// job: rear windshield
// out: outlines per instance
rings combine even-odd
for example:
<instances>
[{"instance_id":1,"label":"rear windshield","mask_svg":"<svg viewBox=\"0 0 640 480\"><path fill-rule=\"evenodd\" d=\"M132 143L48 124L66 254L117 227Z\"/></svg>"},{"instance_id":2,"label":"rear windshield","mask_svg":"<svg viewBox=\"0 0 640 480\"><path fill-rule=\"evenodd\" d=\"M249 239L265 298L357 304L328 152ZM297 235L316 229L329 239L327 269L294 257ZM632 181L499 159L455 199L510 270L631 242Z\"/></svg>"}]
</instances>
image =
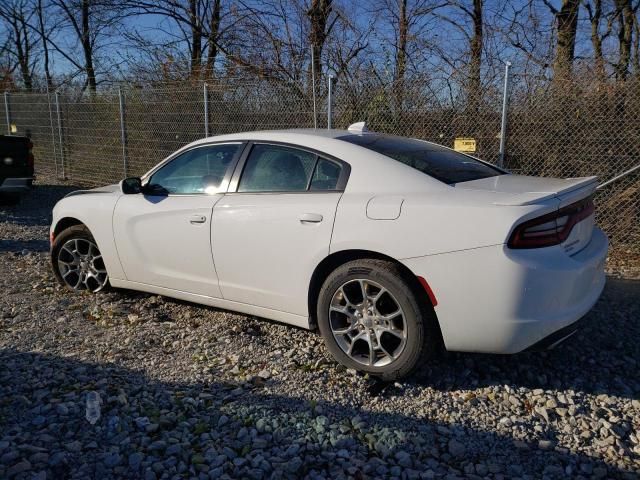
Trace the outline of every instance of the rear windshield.
<instances>
[{"instance_id":1,"label":"rear windshield","mask_svg":"<svg viewBox=\"0 0 640 480\"><path fill-rule=\"evenodd\" d=\"M372 134L348 135L337 138L341 140L358 145L391 158L414 168L430 176L447 184L452 184L501 175L503 172L471 157L440 146L423 141L390 135Z\"/></svg>"}]
</instances>

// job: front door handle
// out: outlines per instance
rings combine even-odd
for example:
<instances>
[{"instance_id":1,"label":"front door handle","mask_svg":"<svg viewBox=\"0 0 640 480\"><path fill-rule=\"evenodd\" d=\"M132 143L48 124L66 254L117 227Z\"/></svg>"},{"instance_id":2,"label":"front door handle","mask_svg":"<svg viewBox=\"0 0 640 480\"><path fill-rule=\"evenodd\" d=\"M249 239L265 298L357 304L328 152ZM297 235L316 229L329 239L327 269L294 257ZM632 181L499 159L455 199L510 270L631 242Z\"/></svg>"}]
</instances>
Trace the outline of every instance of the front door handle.
<instances>
[{"instance_id":1,"label":"front door handle","mask_svg":"<svg viewBox=\"0 0 640 480\"><path fill-rule=\"evenodd\" d=\"M300 222L303 223L318 223L322 221L324 217L320 214L314 213L303 213L299 218Z\"/></svg>"},{"instance_id":2,"label":"front door handle","mask_svg":"<svg viewBox=\"0 0 640 480\"><path fill-rule=\"evenodd\" d=\"M206 221L206 216L202 215L199 215L195 214L197 215L192 215L190 218L190 223L195 224L205 223Z\"/></svg>"}]
</instances>

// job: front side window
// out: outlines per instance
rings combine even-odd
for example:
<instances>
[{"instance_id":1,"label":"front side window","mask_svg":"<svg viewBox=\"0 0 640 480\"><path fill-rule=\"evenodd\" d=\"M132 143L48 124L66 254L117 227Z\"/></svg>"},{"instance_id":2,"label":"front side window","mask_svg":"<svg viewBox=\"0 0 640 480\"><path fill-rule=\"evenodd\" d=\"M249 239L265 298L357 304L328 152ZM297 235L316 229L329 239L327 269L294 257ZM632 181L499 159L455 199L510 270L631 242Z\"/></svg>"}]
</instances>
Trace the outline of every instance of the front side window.
<instances>
[{"instance_id":1,"label":"front side window","mask_svg":"<svg viewBox=\"0 0 640 480\"><path fill-rule=\"evenodd\" d=\"M316 154L292 148L282 146L257 144L252 149L246 161L237 192L285 192L306 191L316 164Z\"/></svg>"},{"instance_id":2,"label":"front side window","mask_svg":"<svg viewBox=\"0 0 640 480\"><path fill-rule=\"evenodd\" d=\"M156 171L150 178L146 187L147 191L160 194L213 194L219 192L219 188L235 156L240 148L241 143L233 144L214 145L196 148L183 153Z\"/></svg>"},{"instance_id":3,"label":"front side window","mask_svg":"<svg viewBox=\"0 0 640 480\"><path fill-rule=\"evenodd\" d=\"M414 168L430 176L447 184L452 184L501 175L503 172L474 158L438 145L414 139L380 134L366 134L362 135L345 135L338 139L363 147L391 158Z\"/></svg>"}]
</instances>

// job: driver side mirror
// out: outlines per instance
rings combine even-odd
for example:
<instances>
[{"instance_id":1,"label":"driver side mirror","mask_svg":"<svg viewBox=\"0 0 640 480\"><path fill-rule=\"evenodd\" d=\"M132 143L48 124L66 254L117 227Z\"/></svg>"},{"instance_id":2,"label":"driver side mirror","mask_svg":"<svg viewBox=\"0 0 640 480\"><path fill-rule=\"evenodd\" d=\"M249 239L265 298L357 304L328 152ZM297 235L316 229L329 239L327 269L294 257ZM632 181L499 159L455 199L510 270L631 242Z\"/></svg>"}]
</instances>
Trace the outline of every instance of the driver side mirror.
<instances>
[{"instance_id":1,"label":"driver side mirror","mask_svg":"<svg viewBox=\"0 0 640 480\"><path fill-rule=\"evenodd\" d=\"M141 193L142 189L141 179L138 177L130 177L121 181L120 184L121 190L123 194L137 194Z\"/></svg>"}]
</instances>

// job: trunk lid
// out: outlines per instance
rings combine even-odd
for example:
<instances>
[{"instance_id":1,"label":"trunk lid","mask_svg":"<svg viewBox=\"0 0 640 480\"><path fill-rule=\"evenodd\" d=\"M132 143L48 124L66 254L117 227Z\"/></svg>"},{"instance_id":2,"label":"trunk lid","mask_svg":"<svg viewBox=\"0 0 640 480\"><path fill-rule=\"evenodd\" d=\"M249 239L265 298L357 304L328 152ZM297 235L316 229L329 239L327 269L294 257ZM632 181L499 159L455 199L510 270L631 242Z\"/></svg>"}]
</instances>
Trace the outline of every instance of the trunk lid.
<instances>
[{"instance_id":1,"label":"trunk lid","mask_svg":"<svg viewBox=\"0 0 640 480\"><path fill-rule=\"evenodd\" d=\"M553 197L560 198L563 204L568 204L592 194L597 184L597 176L561 179L508 174L454 184L456 188L471 190L491 191L497 193L494 205L525 205L536 204Z\"/></svg>"},{"instance_id":2,"label":"trunk lid","mask_svg":"<svg viewBox=\"0 0 640 480\"><path fill-rule=\"evenodd\" d=\"M496 192L496 197L493 203L497 205L514 206L542 204L555 206L560 213L571 210L574 205L593 195L597 185L597 177L593 176L589 177L571 178L562 179L506 174L472 181L455 184L455 188ZM591 238L595 222L595 215L591 214L574 225L569 236L561 244L569 255L574 255L587 246Z\"/></svg>"}]
</instances>

